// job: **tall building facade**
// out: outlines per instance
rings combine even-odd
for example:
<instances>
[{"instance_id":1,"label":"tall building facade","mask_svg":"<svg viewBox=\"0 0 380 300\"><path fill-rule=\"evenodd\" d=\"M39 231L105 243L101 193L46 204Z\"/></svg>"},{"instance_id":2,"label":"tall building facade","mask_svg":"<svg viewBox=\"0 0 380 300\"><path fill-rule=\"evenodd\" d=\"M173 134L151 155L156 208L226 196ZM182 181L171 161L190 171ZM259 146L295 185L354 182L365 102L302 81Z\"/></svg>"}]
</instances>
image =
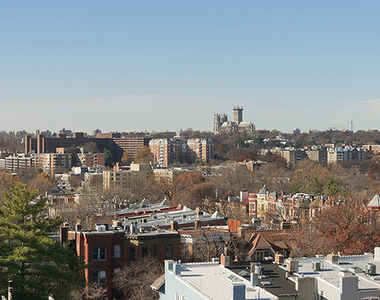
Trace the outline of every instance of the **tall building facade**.
<instances>
[{"instance_id":1,"label":"tall building facade","mask_svg":"<svg viewBox=\"0 0 380 300\"><path fill-rule=\"evenodd\" d=\"M243 122L243 107L235 107L233 108L234 114L234 121L228 121L228 119L227 114L214 114L214 118L213 133L215 134L219 134L236 131L241 132L252 132L255 130L255 126L253 123L249 122Z\"/></svg>"},{"instance_id":2,"label":"tall building facade","mask_svg":"<svg viewBox=\"0 0 380 300\"><path fill-rule=\"evenodd\" d=\"M82 146L88 143L95 143L100 153L105 149L111 150L113 161L120 161L124 151L128 151L132 156L136 155L137 151L144 146L149 146L149 139L144 137L128 137L124 138L120 137L120 133L106 133L96 136L102 136L97 138L87 136L82 132L75 132L72 137L68 137L66 134L62 133L55 137L46 137L41 134L34 136L29 135L25 137L25 153L51 153L56 152L56 148L66 148Z\"/></svg>"},{"instance_id":3,"label":"tall building facade","mask_svg":"<svg viewBox=\"0 0 380 300\"><path fill-rule=\"evenodd\" d=\"M191 138L189 139L181 132L172 138L152 139L149 143L154 159L155 164L164 167L168 167L170 164L175 162L192 164L201 160L205 162L208 162L214 158L214 144L213 140L204 138Z\"/></svg>"}]
</instances>

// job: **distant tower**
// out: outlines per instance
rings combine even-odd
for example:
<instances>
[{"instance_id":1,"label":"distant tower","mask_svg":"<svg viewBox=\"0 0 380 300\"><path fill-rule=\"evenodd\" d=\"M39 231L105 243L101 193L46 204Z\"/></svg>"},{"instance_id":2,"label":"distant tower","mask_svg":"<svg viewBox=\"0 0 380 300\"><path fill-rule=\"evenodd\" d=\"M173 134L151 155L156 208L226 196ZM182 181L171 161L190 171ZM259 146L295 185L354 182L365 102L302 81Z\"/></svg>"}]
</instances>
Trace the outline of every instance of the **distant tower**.
<instances>
[{"instance_id":1,"label":"distant tower","mask_svg":"<svg viewBox=\"0 0 380 300\"><path fill-rule=\"evenodd\" d=\"M234 114L234 121L238 126L242 121L243 120L242 115L243 107L235 107L233 108Z\"/></svg>"},{"instance_id":2,"label":"distant tower","mask_svg":"<svg viewBox=\"0 0 380 300\"><path fill-rule=\"evenodd\" d=\"M216 134L220 131L220 115L218 114L214 114L214 120L213 133Z\"/></svg>"},{"instance_id":3,"label":"distant tower","mask_svg":"<svg viewBox=\"0 0 380 300\"><path fill-rule=\"evenodd\" d=\"M227 114L220 114L216 113L218 114L214 114L214 122L213 133L216 134L220 133L221 126L223 123L228 121L228 119Z\"/></svg>"}]
</instances>

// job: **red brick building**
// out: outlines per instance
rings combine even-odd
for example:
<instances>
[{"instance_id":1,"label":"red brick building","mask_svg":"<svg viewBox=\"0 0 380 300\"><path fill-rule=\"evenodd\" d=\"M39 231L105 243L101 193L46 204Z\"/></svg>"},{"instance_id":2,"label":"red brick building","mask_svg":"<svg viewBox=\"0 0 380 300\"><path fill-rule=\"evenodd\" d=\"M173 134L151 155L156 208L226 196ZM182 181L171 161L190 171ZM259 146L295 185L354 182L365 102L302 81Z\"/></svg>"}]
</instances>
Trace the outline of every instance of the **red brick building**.
<instances>
[{"instance_id":1,"label":"red brick building","mask_svg":"<svg viewBox=\"0 0 380 300\"><path fill-rule=\"evenodd\" d=\"M68 231L67 227L61 227L61 241L70 241L75 247L77 255L82 257L86 265L88 265L84 272L86 283L91 283L98 284L107 288L107 299L111 300L116 299L121 299L122 295L113 286L112 281L115 275L119 273L124 265L134 261L142 260L147 257L152 257L163 263L165 259L179 260L181 255L180 238L178 231L166 231L162 230L146 232L138 232L137 226L133 226L128 234L120 227L110 230L107 224L98 224L96 231L82 231L77 224L77 231Z\"/></svg>"}]
</instances>

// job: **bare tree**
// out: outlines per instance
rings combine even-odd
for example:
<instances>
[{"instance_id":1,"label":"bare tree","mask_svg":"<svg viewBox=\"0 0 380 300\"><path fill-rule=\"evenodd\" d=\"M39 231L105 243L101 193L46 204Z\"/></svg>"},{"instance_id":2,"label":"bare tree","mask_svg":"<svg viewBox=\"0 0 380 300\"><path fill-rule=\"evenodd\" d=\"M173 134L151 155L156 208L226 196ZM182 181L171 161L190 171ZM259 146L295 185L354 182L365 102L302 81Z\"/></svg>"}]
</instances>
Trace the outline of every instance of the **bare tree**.
<instances>
[{"instance_id":1,"label":"bare tree","mask_svg":"<svg viewBox=\"0 0 380 300\"><path fill-rule=\"evenodd\" d=\"M106 300L107 298L107 289L97 284L91 284L79 290L74 290L71 294L72 298L75 300Z\"/></svg>"},{"instance_id":2,"label":"bare tree","mask_svg":"<svg viewBox=\"0 0 380 300\"><path fill-rule=\"evenodd\" d=\"M153 282L153 281L164 273L163 265L159 263L156 259L150 257L139 261L132 262L128 265L124 266L119 274L115 276L113 280L114 286L123 293L123 297L126 299L131 299L132 296L134 300L158 299L158 294L152 290L150 286Z\"/></svg>"}]
</instances>

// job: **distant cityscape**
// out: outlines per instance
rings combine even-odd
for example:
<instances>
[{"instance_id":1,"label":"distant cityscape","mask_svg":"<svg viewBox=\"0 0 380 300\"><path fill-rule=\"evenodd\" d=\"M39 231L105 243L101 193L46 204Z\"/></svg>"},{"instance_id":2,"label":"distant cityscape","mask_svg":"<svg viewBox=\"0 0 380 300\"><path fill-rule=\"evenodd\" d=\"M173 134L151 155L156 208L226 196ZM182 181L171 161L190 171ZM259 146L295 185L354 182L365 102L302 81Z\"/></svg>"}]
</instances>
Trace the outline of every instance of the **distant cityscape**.
<instances>
[{"instance_id":1,"label":"distant cityscape","mask_svg":"<svg viewBox=\"0 0 380 300\"><path fill-rule=\"evenodd\" d=\"M380 249L376 248L378 235L366 237L368 245L362 247L361 240L350 240L354 247L337 248L332 241L336 237L322 234L313 237L314 231L324 219L347 209L347 214L356 211L351 220L365 216L369 219L362 224L380 224L380 170L379 164L380 134L377 130L362 132L330 130L302 133L298 128L289 133L256 129L254 124L243 120L243 108L236 105L233 109L234 118L231 122L226 114L215 113L213 121L213 132L200 132L190 128L176 132L103 132L98 128L90 134L63 129L56 134L47 131L0 133L0 167L4 185L8 181L16 185L21 181L38 190L38 198L46 197L49 218L61 217L64 222L53 238L63 245L69 245L88 267L83 271L84 281L95 289L100 286L104 299L123 299L137 293L137 289L126 283L122 289L114 280L134 265L142 267L150 259L166 267L163 273L152 273L149 284L142 285L146 290L145 299L180 299L226 299L221 295L228 294L228 299L314 299L323 293L324 299L352 299L375 299L364 297L378 295L380 290L368 276L377 276L372 266L380 266ZM210 284L223 283L219 290L211 289L183 274L190 274ZM354 258L343 254L360 254L364 251L375 251L374 256L359 255ZM365 231L371 229L357 225L347 231ZM349 272L339 263L356 265ZM304 245L314 240L321 245L310 247ZM194 296L194 290L209 296ZM346 241L347 232L338 239ZM339 249L341 254L330 253ZM366 284L372 288L367 293Z\"/></svg>"}]
</instances>

